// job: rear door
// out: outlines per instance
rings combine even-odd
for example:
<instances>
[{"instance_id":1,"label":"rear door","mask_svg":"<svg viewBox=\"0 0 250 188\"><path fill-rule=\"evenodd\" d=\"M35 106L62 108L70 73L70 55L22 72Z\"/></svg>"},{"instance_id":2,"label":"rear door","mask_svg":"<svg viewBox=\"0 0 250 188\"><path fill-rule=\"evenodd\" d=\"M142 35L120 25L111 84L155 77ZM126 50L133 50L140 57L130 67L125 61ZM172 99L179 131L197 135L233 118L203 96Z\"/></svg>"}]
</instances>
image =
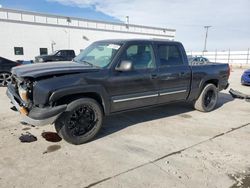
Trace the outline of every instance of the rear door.
<instances>
[{"instance_id":1,"label":"rear door","mask_svg":"<svg viewBox=\"0 0 250 188\"><path fill-rule=\"evenodd\" d=\"M168 102L185 100L188 96L190 87L191 77L191 70L187 62L184 61L184 56L182 53L182 47L179 43L163 42L158 42L155 46L157 52L157 56L159 69L158 81L159 87L159 98L158 103L163 103Z\"/></svg>"},{"instance_id":2,"label":"rear door","mask_svg":"<svg viewBox=\"0 0 250 188\"><path fill-rule=\"evenodd\" d=\"M113 112L142 107L157 104L158 93L157 88L157 81L156 77L157 75L157 71L155 57L153 47L151 42L145 42L140 41L136 42L133 42L126 45L123 50L121 56L118 60L116 66L123 60L131 61L133 65L132 71L123 72L115 71L115 67L107 83L106 89L107 87L111 96L111 111Z\"/></svg>"}]
</instances>

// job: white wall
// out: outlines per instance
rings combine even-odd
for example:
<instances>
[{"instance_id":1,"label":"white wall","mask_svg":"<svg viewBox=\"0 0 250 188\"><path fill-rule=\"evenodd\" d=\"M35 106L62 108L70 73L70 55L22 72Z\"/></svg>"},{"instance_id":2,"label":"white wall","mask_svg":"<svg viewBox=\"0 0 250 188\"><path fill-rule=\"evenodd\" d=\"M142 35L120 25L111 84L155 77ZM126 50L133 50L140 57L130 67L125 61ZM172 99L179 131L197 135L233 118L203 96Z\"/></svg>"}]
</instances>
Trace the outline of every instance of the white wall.
<instances>
[{"instance_id":1,"label":"white wall","mask_svg":"<svg viewBox=\"0 0 250 188\"><path fill-rule=\"evenodd\" d=\"M56 44L54 46L54 50L61 49L74 49L77 54L88 45L94 41L98 40L107 39L113 39L120 38L118 39L127 38L153 38L150 34L150 36L136 34L126 33L111 32L88 30L57 27L24 24L16 23L0 22L0 56L8 58L14 60L29 60L34 59L35 56L39 55L39 48L48 48L49 53L52 51L51 46L53 40ZM24 51L24 55L14 55L14 47L23 47ZM89 41L84 40L83 36L88 37ZM161 39L166 37L160 37L154 36Z\"/></svg>"},{"instance_id":2,"label":"white wall","mask_svg":"<svg viewBox=\"0 0 250 188\"><path fill-rule=\"evenodd\" d=\"M98 40L109 39L144 38L160 38L173 40L175 35L175 30L142 26L132 25L128 27L124 24L101 22L90 20L86 20L78 18L70 18L70 22L67 22L67 17L28 12L8 9L0 9L0 56L15 60L32 60L36 56L40 54L39 48L48 48L48 53L52 53L51 43L55 41L54 50L61 49L74 49L77 54L88 45L94 41ZM23 47L24 51L24 55L14 55L14 47ZM89 40L82 38L86 36Z\"/></svg>"},{"instance_id":3,"label":"white wall","mask_svg":"<svg viewBox=\"0 0 250 188\"><path fill-rule=\"evenodd\" d=\"M243 51L231 51L229 50L225 51L221 51L203 52L187 52L188 55L197 56L203 56L209 59L210 61L215 62L224 63L228 63L234 65L240 65L238 66L245 65L249 65L250 63L250 52L248 48L247 50Z\"/></svg>"}]
</instances>

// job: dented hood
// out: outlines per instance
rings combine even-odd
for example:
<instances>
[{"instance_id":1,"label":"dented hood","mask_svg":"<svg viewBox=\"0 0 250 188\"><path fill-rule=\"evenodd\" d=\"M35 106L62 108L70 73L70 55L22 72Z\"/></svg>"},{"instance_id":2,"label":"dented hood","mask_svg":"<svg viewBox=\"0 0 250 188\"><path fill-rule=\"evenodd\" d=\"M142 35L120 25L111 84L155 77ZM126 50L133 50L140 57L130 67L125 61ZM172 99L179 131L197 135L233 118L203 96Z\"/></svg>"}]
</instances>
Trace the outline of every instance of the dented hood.
<instances>
[{"instance_id":1,"label":"dented hood","mask_svg":"<svg viewBox=\"0 0 250 188\"><path fill-rule=\"evenodd\" d=\"M51 76L61 74L66 74L81 73L98 71L99 70L95 67L93 67L86 65L74 62L69 61L67 62L57 62L41 63L25 65L20 66L12 68L12 74L18 77L22 78L29 77L36 78L44 76Z\"/></svg>"}]
</instances>

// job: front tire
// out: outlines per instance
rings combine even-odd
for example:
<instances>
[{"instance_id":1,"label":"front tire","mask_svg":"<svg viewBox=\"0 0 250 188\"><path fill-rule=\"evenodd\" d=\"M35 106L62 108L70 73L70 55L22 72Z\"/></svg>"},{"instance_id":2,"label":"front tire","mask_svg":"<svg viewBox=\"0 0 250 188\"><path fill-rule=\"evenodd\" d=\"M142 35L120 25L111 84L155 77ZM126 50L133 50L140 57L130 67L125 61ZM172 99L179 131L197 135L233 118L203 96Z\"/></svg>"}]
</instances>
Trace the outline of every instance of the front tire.
<instances>
[{"instance_id":1,"label":"front tire","mask_svg":"<svg viewBox=\"0 0 250 188\"><path fill-rule=\"evenodd\" d=\"M100 129L102 125L103 117L103 112L101 107L98 102L93 99L89 98L81 98L83 99L78 99L70 103L64 113L60 115L60 117L56 120L55 124L55 128L58 134L66 141L72 144L78 145L81 144L85 143L91 140L97 134Z\"/></svg>"},{"instance_id":2,"label":"front tire","mask_svg":"<svg viewBox=\"0 0 250 188\"><path fill-rule=\"evenodd\" d=\"M207 84L204 88L199 97L195 102L194 104L194 108L199 111L205 112L209 112L213 110L215 107L217 103L218 97L218 92L217 87L213 84Z\"/></svg>"}]
</instances>

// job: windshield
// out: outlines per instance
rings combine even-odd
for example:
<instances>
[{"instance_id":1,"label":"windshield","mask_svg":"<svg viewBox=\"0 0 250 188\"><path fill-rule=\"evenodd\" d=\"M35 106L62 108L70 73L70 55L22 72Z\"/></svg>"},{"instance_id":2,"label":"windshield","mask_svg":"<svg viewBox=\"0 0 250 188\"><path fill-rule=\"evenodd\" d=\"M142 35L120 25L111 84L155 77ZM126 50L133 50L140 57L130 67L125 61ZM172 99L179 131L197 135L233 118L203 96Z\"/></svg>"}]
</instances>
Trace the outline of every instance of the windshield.
<instances>
[{"instance_id":1,"label":"windshield","mask_svg":"<svg viewBox=\"0 0 250 188\"><path fill-rule=\"evenodd\" d=\"M81 63L101 68L105 68L106 67L110 64L114 57L117 52L121 46L120 44L117 44L105 42L98 42L92 44L84 50L76 57L72 60L78 63Z\"/></svg>"},{"instance_id":2,"label":"windshield","mask_svg":"<svg viewBox=\"0 0 250 188\"><path fill-rule=\"evenodd\" d=\"M54 55L60 50L57 50L55 51L48 55Z\"/></svg>"}]
</instances>

